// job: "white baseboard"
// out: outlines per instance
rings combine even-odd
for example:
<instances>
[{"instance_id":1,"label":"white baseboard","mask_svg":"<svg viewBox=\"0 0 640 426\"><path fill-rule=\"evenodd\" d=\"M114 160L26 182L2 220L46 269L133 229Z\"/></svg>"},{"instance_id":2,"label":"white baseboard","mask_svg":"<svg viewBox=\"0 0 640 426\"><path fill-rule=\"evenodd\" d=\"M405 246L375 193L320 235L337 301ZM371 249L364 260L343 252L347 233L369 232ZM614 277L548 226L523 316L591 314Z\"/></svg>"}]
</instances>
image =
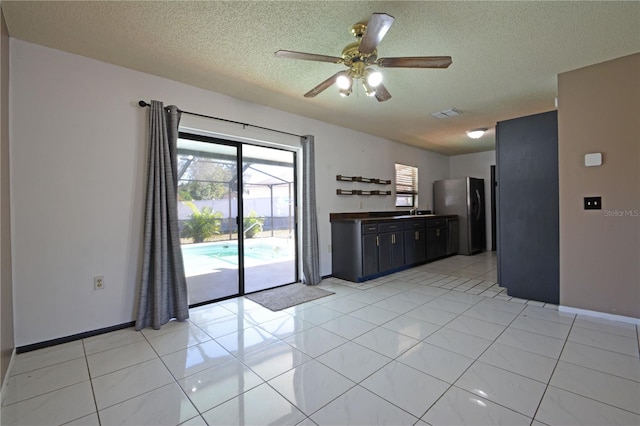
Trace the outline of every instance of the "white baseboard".
<instances>
[{"instance_id":1,"label":"white baseboard","mask_svg":"<svg viewBox=\"0 0 640 426\"><path fill-rule=\"evenodd\" d=\"M6 387L8 383L8 381L11 375L12 370L16 356L16 349L14 348L12 352L9 364L6 373L0 389L0 407L2 404L4 399Z\"/></svg>"},{"instance_id":2,"label":"white baseboard","mask_svg":"<svg viewBox=\"0 0 640 426\"><path fill-rule=\"evenodd\" d=\"M561 312L587 316L628 323L640 325L640 318L629 317L625 316L617 315L595 311L581 309L564 306L559 306L558 309Z\"/></svg>"}]
</instances>

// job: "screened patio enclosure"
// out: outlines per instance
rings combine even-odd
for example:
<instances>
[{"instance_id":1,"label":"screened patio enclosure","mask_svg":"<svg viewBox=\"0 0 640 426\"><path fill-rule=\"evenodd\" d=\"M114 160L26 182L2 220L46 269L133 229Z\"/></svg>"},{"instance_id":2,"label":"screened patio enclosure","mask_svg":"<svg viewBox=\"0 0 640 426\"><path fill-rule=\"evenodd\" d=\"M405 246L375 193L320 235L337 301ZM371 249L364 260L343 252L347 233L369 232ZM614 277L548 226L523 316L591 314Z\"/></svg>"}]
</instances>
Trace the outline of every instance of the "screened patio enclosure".
<instances>
[{"instance_id":1,"label":"screened patio enclosure","mask_svg":"<svg viewBox=\"0 0 640 426\"><path fill-rule=\"evenodd\" d=\"M296 254L296 215L295 152L182 134L178 142L178 217L181 243L189 293L189 303L193 305L240 294L244 294L298 281Z\"/></svg>"}]
</instances>

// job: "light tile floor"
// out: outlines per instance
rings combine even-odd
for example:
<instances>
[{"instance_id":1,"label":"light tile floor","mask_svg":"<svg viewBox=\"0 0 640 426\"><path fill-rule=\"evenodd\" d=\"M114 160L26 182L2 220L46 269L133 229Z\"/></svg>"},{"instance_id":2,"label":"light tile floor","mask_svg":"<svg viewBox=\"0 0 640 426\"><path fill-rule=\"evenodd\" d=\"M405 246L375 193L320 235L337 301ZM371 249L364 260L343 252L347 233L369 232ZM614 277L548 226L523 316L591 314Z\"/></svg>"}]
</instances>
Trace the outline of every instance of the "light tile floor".
<instances>
[{"instance_id":1,"label":"light tile floor","mask_svg":"<svg viewBox=\"0 0 640 426\"><path fill-rule=\"evenodd\" d=\"M334 291L333 295L275 313L242 297L192 309L189 322L171 322L158 330L122 330L17 356L4 397L1 413L3 425L178 425L276 424L281 425L479 425L483 424L534 425L640 425L640 364L636 325L562 313L554 306L510 297L495 282L496 257L488 253L472 256L457 256L357 285L333 278L324 280L321 287Z\"/></svg>"}]
</instances>

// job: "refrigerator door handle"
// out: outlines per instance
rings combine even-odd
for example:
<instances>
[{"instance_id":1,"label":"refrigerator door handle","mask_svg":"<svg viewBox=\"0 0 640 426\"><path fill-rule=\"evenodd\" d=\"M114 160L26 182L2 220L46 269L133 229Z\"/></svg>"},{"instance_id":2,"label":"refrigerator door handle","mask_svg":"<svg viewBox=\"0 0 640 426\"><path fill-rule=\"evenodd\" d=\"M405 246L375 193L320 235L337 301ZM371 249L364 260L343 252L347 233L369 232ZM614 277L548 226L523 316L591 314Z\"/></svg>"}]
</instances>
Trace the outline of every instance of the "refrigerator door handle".
<instances>
[{"instance_id":1,"label":"refrigerator door handle","mask_svg":"<svg viewBox=\"0 0 640 426\"><path fill-rule=\"evenodd\" d=\"M482 200L478 189L475 190L478 204L478 208L476 216L476 219L479 220L481 215L482 207Z\"/></svg>"}]
</instances>

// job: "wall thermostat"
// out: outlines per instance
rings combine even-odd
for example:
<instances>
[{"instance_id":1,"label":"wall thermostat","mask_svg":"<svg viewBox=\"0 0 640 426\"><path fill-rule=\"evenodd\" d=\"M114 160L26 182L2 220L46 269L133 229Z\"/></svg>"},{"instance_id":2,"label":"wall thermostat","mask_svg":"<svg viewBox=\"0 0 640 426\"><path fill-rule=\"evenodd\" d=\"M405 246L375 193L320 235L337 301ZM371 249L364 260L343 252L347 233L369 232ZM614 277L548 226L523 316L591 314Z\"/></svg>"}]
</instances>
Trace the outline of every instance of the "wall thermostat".
<instances>
[{"instance_id":1,"label":"wall thermostat","mask_svg":"<svg viewBox=\"0 0 640 426\"><path fill-rule=\"evenodd\" d=\"M602 165L602 153L589 153L585 155L585 166L588 167L598 166Z\"/></svg>"}]
</instances>

